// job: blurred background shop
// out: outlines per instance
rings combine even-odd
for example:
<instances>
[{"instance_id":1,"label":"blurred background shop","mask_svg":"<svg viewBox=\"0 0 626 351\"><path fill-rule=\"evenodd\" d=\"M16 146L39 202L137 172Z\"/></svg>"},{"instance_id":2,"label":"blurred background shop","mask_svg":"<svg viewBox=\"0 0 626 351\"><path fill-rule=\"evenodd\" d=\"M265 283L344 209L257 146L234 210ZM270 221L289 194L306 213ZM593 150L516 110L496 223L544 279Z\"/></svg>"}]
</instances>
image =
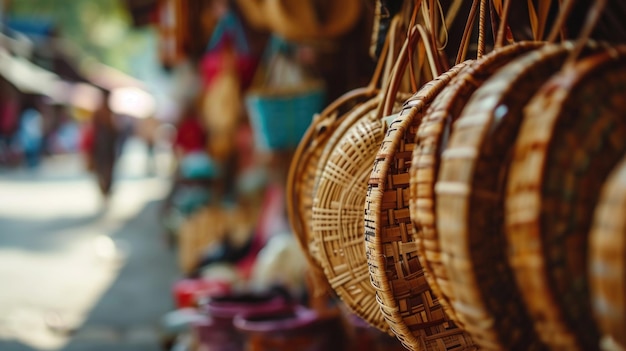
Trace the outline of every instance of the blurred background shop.
<instances>
[{"instance_id":1,"label":"blurred background shop","mask_svg":"<svg viewBox=\"0 0 626 351\"><path fill-rule=\"evenodd\" d=\"M255 17L254 2L218 0L69 0L65 1L0 0L0 251L2 291L0 295L0 350L169 350L189 343L193 322L200 317L191 298L208 287L246 291L286 291L290 298L305 301L304 262L289 227L285 206L285 183L290 157L313 115L346 90L366 83L375 63L368 53L370 38L358 34L370 27L372 9L350 0L348 16L332 33L309 40L294 40L278 35L267 25L274 21ZM266 127L284 129L278 140L266 140L258 128L254 128L243 98L259 85L304 92L302 120L292 127L281 127L278 121Z\"/></svg>"},{"instance_id":2,"label":"blurred background shop","mask_svg":"<svg viewBox=\"0 0 626 351\"><path fill-rule=\"evenodd\" d=\"M370 0L0 0L0 351L186 351L579 350L622 350L626 348L626 221L622 215L626 201L626 121L623 117L626 100L626 6L622 0Z\"/></svg>"}]
</instances>

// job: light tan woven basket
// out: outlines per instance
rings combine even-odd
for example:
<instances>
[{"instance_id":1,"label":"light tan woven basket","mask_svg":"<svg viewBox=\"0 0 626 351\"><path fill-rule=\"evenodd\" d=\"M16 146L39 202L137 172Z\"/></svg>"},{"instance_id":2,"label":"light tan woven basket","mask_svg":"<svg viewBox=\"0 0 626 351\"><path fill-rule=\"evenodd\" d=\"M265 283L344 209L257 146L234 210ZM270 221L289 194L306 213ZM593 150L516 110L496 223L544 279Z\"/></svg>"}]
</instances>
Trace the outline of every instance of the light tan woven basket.
<instances>
[{"instance_id":1,"label":"light tan woven basket","mask_svg":"<svg viewBox=\"0 0 626 351\"><path fill-rule=\"evenodd\" d=\"M393 63L393 56L389 45L395 45L395 39L391 38L397 34L398 19L394 19L393 28L390 32L375 70L368 85L349 92L341 96L322 111L313 121L300 142L292 158L287 180L286 191L288 217L293 230L310 267L309 274L312 286L311 297L311 303L316 304L320 300L321 307L326 304L324 300L326 295L332 291L325 276L320 262L318 245L312 233L311 222L314 191L321 175L321 170L326 163L329 154L345 131L357 121L376 108L382 100L381 81L389 77Z\"/></svg>"},{"instance_id":2,"label":"light tan woven basket","mask_svg":"<svg viewBox=\"0 0 626 351\"><path fill-rule=\"evenodd\" d=\"M446 350L452 348L466 349L474 344L468 335L451 323L435 293L431 291L418 257L417 247L413 241L413 229L408 210L408 192L409 182L408 171L416 133L423 113L436 96L465 65L464 63L454 67L450 70L424 86L406 102L399 116L391 122L375 158L367 190L365 205L365 247L371 282L376 290L377 300L385 318L396 336L410 350L427 350L425 341L429 338L435 340L439 334L447 339ZM438 350L441 345L435 345L434 350Z\"/></svg>"},{"instance_id":3,"label":"light tan woven basket","mask_svg":"<svg viewBox=\"0 0 626 351\"><path fill-rule=\"evenodd\" d=\"M589 271L590 289L593 311L600 330L603 334L602 344L618 344L613 349L626 349L626 299L626 219L624 215L626 207L626 156L613 171L603 186L600 198L595 210L594 218L589 240ZM608 345L605 349L611 349Z\"/></svg>"},{"instance_id":4,"label":"light tan woven basket","mask_svg":"<svg viewBox=\"0 0 626 351\"><path fill-rule=\"evenodd\" d=\"M506 231L508 242L509 259L528 309L534 318L535 328L546 343L555 349L582 350L598 349L599 333L593 320L586 277L587 261L587 242L594 209L602 185L611 170L626 152L626 120L623 115L626 107L626 51L624 47L615 47L567 66L543 86L524 111L524 118L517 140L507 186L506 211Z\"/></svg>"},{"instance_id":5,"label":"light tan woven basket","mask_svg":"<svg viewBox=\"0 0 626 351\"><path fill-rule=\"evenodd\" d=\"M328 144L325 151L327 158L318 163L319 179L314 190L314 199L312 219L313 234L319 250L320 260L327 278L334 290L349 310L370 324L389 333L389 327L385 321L376 300L374 290L370 282L364 247L363 211L368 178L376 151L379 147L384 135L385 126L382 116L391 113L385 110L385 105L394 112L398 111L402 104L409 96L397 92L397 86L391 87L400 73L396 64L392 76L386 82L382 95L376 98L377 105L342 133L334 133L336 145L332 141ZM398 57L404 57L407 53L408 41L406 41Z\"/></svg>"},{"instance_id":6,"label":"light tan woven basket","mask_svg":"<svg viewBox=\"0 0 626 351\"><path fill-rule=\"evenodd\" d=\"M287 210L290 223L293 231L308 262L313 286L313 298L327 294L328 290L328 285L318 258L315 254L317 250L311 234L310 225L311 212L313 201L312 196L318 163L324 149L332 135L342 124L351 124L355 120L360 119L365 112L371 110L376 103L366 103L379 92L374 86L370 86L347 93L331 104L315 118L303 137L297 148L291 161L286 187Z\"/></svg>"}]
</instances>

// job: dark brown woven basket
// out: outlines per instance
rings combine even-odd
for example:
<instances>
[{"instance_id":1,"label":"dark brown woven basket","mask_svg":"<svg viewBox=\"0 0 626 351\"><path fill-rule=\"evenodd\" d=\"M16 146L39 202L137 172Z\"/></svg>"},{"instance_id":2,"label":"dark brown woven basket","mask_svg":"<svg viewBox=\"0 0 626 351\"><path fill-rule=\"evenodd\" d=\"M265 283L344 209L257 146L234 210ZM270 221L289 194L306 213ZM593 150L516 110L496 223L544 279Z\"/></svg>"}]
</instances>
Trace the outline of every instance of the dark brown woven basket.
<instances>
[{"instance_id":1,"label":"dark brown woven basket","mask_svg":"<svg viewBox=\"0 0 626 351\"><path fill-rule=\"evenodd\" d=\"M609 344L618 344L612 349L626 349L626 218L626 210L626 156L613 171L603 186L600 198L595 210L594 219L589 240L589 273L591 300L594 314L599 327L604 336L602 343Z\"/></svg>"},{"instance_id":2,"label":"dark brown woven basket","mask_svg":"<svg viewBox=\"0 0 626 351\"><path fill-rule=\"evenodd\" d=\"M436 96L465 65L463 62L427 84L406 102L401 113L390 125L378 151L369 180L365 205L365 247L371 282L376 290L377 300L385 318L396 336L410 350L434 350L467 349L473 346L471 339L463 330L458 328L450 321L437 297L436 292L432 292L424 276L413 239L413 228L409 215L408 206L409 170L411 153L414 147L415 135L424 112ZM444 345L435 342L426 344L426 340L436 340L438 336L447 341Z\"/></svg>"},{"instance_id":3,"label":"dark brown woven basket","mask_svg":"<svg viewBox=\"0 0 626 351\"><path fill-rule=\"evenodd\" d=\"M410 215L416 229L414 239L421 253L420 257L424 270L431 286L440 291L443 303L451 307L455 291L451 288L448 276L441 260L441 248L438 241L439 235L436 228L437 218L435 212L434 188L439 165L440 154L445 148L451 125L460 114L463 107L473 92L493 73L516 57L538 47L539 43L517 43L497 50L467 65L437 97L428 109L417 132L410 168ZM450 314L454 316L458 313L452 307Z\"/></svg>"},{"instance_id":4,"label":"dark brown woven basket","mask_svg":"<svg viewBox=\"0 0 626 351\"><path fill-rule=\"evenodd\" d=\"M626 51L621 46L587 58L566 67L543 86L524 110L524 119L519 132L507 185L506 212L505 219L509 259L526 305L534 320L536 329L546 344L555 349L580 350L599 349L599 333L593 320L587 281L587 242L593 214L600 190L609 173L626 152Z\"/></svg>"},{"instance_id":5,"label":"dark brown woven basket","mask_svg":"<svg viewBox=\"0 0 626 351\"><path fill-rule=\"evenodd\" d=\"M531 345L537 343L538 337L534 332L507 261L505 251L506 243L503 231L504 201L508 164L523 115L522 110L534 94L552 74L559 70L573 47L572 42L561 45L547 45L511 62L489 79L474 93L456 122L447 148L442 156L441 169L437 183L438 219L442 221L440 235L441 241L447 245L443 251L450 257L451 273L464 279L452 282L455 293L455 305L470 306L474 312L463 312L464 322L471 326L478 326L486 315L493 320L498 342L504 345ZM491 332L479 330L474 334ZM500 328L504 324L514 328Z\"/></svg>"}]
</instances>

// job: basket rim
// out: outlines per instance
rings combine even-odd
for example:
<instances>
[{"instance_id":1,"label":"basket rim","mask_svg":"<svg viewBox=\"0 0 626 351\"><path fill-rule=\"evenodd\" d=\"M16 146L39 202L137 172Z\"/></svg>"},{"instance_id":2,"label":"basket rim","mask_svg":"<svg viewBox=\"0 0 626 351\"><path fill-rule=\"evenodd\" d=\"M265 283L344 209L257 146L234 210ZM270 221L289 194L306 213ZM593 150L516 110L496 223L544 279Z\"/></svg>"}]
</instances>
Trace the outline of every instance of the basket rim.
<instances>
[{"instance_id":1,"label":"basket rim","mask_svg":"<svg viewBox=\"0 0 626 351\"><path fill-rule=\"evenodd\" d=\"M341 135L335 134L336 142L330 150L327 144L324 153L328 152L325 159L320 159L317 169L316 182L315 187L313 192L314 196L313 211L324 208L319 206L319 199L330 182L324 175L327 170L326 163L333 158L333 155L340 155L341 145L347 145L351 143L350 136L360 128L365 128L378 125L381 130L380 142L384 136L384 120L376 118L378 105L384 101L382 96L379 94L371 100L374 104L371 109L353 123L347 126ZM350 303L350 300L344 294L351 296L351 292L340 285L341 289L331 286L350 311L363 319L371 325L387 333L391 333L389 326L385 321L375 299L374 289L367 278L363 284L362 279L359 284L367 290L371 288L372 294L368 299L367 294L361 292L360 298L356 299L360 302L367 300L363 311ZM333 265L323 255L320 259L320 263L329 282L332 282L336 278L332 275ZM312 228L312 233L316 241L322 246L323 239L322 237L323 233ZM364 249L363 250L363 259L360 263L364 269L368 269ZM395 101L401 103L405 101L405 96L399 93ZM371 164L365 168L367 168L363 175L366 180L370 170ZM311 222L313 227L318 219L313 212ZM371 155L372 161L375 154L374 150ZM363 193L363 200L365 200L365 190ZM320 254L324 255L323 250L320 250ZM348 259L346 259L346 264L350 264ZM372 312L374 316L366 314ZM352 274L352 269L347 270ZM366 182L363 189L366 190ZM356 265L349 265L352 267Z\"/></svg>"},{"instance_id":2,"label":"basket rim","mask_svg":"<svg viewBox=\"0 0 626 351\"><path fill-rule=\"evenodd\" d=\"M389 127L375 158L375 165L370 175L368 190L366 198L366 236L365 244L367 248L367 260L371 279L376 280L381 286L374 285L380 306L396 312L385 314L388 324L402 328L393 328L396 335L406 344L412 348L418 348L424 342L414 334L414 328L409 327L406 318L411 318L397 312L400 307L389 281L383 274L387 265L383 245L383 229L389 226L382 221L381 205L383 194L386 190L387 178L400 143L411 124L418 118L418 114L426 108L466 63L465 62L455 66L426 84L404 103L402 111ZM368 212L372 218L369 222L374 228L373 235L367 235L370 231L367 224ZM432 295L441 300L440 296ZM368 207L372 208L370 213ZM444 319L442 323L448 322ZM375 211L376 207L380 211Z\"/></svg>"}]
</instances>

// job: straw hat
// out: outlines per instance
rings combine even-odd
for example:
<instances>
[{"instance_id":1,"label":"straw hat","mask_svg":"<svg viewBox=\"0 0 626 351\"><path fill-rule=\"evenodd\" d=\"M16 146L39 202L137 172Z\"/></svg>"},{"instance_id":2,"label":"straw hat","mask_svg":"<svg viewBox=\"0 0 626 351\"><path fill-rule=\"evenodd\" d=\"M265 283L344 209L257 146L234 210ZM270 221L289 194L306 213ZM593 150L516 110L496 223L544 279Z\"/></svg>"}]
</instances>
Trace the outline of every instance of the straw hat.
<instances>
[{"instance_id":1,"label":"straw hat","mask_svg":"<svg viewBox=\"0 0 626 351\"><path fill-rule=\"evenodd\" d=\"M254 27L267 29L287 39L294 40L306 40L337 37L345 33L353 27L360 17L362 9L362 2L358 0L326 1L315 0L301 1L271 0L237 0L237 4L248 22Z\"/></svg>"}]
</instances>

